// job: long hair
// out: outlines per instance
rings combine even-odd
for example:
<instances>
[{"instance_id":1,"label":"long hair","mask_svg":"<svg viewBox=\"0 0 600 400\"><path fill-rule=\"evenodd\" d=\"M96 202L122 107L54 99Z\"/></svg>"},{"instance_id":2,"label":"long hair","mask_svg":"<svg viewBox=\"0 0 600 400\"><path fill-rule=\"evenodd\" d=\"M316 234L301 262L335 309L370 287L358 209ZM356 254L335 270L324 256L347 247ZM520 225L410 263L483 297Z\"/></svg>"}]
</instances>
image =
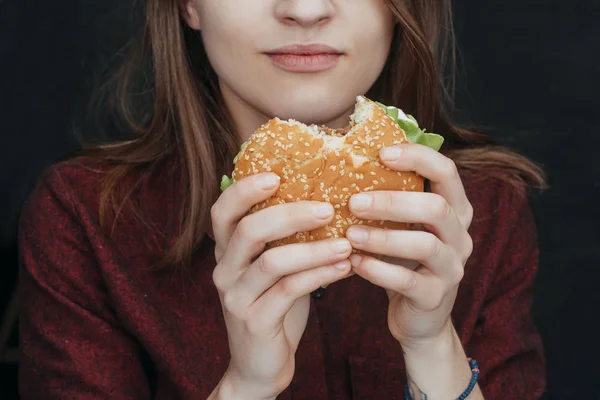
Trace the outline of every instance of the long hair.
<instances>
[{"instance_id":1,"label":"long hair","mask_svg":"<svg viewBox=\"0 0 600 400\"><path fill-rule=\"evenodd\" d=\"M101 106L112 120L115 131L124 132L128 139L86 147L83 154L100 158L108 163L100 193L100 218L103 226L110 230L137 188L167 160L175 160L180 169L182 188L180 231L176 240L162 255L157 267L187 265L210 227L210 208L219 195L219 177L230 173L232 159L239 150L240 140L225 107L218 86L217 77L208 60L199 34L188 27L182 18L177 0L146 0L143 32L137 40L130 43L130 55L96 97L96 101L108 93L110 102ZM445 110L451 97L453 72L456 64L455 40L452 19L451 0L386 0L397 19L391 50L384 69L368 95L386 104L392 104L413 114L423 127L445 136L444 154L453 159L461 173L476 179L492 176L512 183L518 191L545 185L543 172L536 164L507 148L497 145L485 134L453 126ZM123 191L119 184L126 178L134 175L136 180ZM137 213L137 217L144 221L144 215Z\"/></svg>"}]
</instances>

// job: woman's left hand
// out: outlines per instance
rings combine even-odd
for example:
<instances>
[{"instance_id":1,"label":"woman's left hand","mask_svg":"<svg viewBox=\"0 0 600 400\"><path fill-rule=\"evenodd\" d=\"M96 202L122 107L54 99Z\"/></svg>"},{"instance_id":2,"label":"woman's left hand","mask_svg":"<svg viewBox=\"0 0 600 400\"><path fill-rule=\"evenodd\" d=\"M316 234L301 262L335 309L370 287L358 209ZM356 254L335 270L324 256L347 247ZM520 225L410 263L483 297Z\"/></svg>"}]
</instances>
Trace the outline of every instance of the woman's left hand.
<instances>
[{"instance_id":1,"label":"woman's left hand","mask_svg":"<svg viewBox=\"0 0 600 400\"><path fill-rule=\"evenodd\" d=\"M471 238L467 231L472 221L473 209L467 198L454 162L440 153L422 145L408 144L383 149L380 154L381 162L391 169L399 171L413 171L430 180L431 192L376 191L354 195L350 201L350 211L359 218L414 223L422 226L424 230L397 231L355 225L348 229L347 236L354 248L385 256L382 261L366 256L352 255L351 260L356 273L374 284L386 289L389 299L388 323L391 334L406 348L429 342L442 336L451 326L450 316L456 297L458 287L464 273L464 267L471 254L473 246Z\"/></svg>"}]
</instances>

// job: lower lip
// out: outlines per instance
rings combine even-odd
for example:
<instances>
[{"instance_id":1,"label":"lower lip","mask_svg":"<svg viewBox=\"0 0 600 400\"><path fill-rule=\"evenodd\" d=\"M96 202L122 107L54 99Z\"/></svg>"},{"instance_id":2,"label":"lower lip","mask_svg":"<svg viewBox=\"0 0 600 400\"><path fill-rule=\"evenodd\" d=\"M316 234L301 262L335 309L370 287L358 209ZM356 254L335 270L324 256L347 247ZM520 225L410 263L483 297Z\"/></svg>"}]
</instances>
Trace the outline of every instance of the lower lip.
<instances>
[{"instance_id":1,"label":"lower lip","mask_svg":"<svg viewBox=\"0 0 600 400\"><path fill-rule=\"evenodd\" d=\"M284 70L291 72L319 72L327 70L335 66L341 57L341 54L315 54L311 55L291 54L269 54L269 57L276 66Z\"/></svg>"}]
</instances>

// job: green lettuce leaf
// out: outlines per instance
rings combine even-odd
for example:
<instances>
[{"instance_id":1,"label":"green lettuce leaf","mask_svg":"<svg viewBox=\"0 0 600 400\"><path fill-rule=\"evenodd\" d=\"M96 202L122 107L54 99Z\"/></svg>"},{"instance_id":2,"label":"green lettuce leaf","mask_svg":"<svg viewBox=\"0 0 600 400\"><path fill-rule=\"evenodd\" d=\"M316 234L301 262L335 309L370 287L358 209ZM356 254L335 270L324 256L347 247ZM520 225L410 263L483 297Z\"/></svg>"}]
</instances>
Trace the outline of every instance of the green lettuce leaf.
<instances>
[{"instance_id":1,"label":"green lettuce leaf","mask_svg":"<svg viewBox=\"0 0 600 400\"><path fill-rule=\"evenodd\" d=\"M234 179L233 178L229 178L227 175L223 175L220 187L221 191L223 191L233 184L234 183Z\"/></svg>"},{"instance_id":2,"label":"green lettuce leaf","mask_svg":"<svg viewBox=\"0 0 600 400\"><path fill-rule=\"evenodd\" d=\"M383 108L389 116L393 118L402 129L411 143L424 145L433 149L439 151L445 139L440 135L432 133L428 133L423 129L419 128L418 122L416 120L412 115L406 114L401 110L392 106L387 106L381 103L376 102L379 106Z\"/></svg>"},{"instance_id":3,"label":"green lettuce leaf","mask_svg":"<svg viewBox=\"0 0 600 400\"><path fill-rule=\"evenodd\" d=\"M235 182L234 178L230 178L226 175L225 174L222 178L220 187L221 191L223 191L233 184ZM235 165L237 163L238 159L242 152L247 146L248 145L248 141L246 141L241 145L240 150L233 160L233 164Z\"/></svg>"},{"instance_id":4,"label":"green lettuce leaf","mask_svg":"<svg viewBox=\"0 0 600 400\"><path fill-rule=\"evenodd\" d=\"M234 166L237 163L238 159L242 152L247 146L248 145L248 141L246 141L241 145L240 150L234 159L233 162Z\"/></svg>"}]
</instances>

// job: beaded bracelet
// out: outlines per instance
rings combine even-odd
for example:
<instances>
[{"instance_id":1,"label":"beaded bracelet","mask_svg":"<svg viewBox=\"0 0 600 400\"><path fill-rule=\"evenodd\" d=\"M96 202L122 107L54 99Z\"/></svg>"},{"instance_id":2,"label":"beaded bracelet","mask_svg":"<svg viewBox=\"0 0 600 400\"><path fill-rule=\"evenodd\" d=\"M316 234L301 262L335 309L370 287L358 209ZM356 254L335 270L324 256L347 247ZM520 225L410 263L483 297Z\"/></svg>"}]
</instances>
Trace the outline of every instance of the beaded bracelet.
<instances>
[{"instance_id":1,"label":"beaded bracelet","mask_svg":"<svg viewBox=\"0 0 600 400\"><path fill-rule=\"evenodd\" d=\"M466 390L456 400L464 400L470 395L476 384L478 380L480 370L475 359L469 358L467 360L470 365L472 373L472 377L470 382ZM410 394L409 388L409 384L406 384L405 389L405 400L414 400Z\"/></svg>"}]
</instances>

